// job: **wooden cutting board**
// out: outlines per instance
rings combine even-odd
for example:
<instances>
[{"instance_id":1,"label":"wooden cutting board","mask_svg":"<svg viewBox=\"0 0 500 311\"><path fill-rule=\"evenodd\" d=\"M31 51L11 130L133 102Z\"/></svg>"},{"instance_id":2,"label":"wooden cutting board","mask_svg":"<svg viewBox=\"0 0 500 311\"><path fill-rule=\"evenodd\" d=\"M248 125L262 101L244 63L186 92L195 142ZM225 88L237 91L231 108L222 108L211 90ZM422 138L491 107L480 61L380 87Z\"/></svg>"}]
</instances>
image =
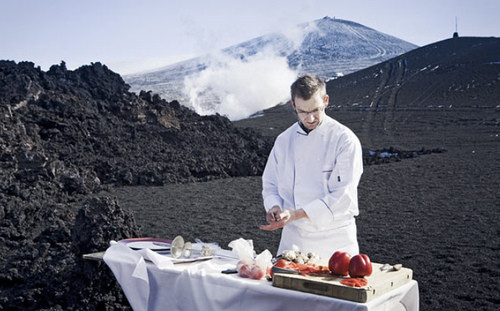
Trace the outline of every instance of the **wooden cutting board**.
<instances>
[{"instance_id":1,"label":"wooden cutting board","mask_svg":"<svg viewBox=\"0 0 500 311\"><path fill-rule=\"evenodd\" d=\"M363 303L388 292L412 280L413 272L411 269L402 267L399 271L383 271L379 268L384 265L372 262L373 268L372 276L366 277L368 283L365 287L357 288L343 285L339 282L344 278L331 275L314 276L308 275L301 275L282 273L275 273L273 276L273 286L333 297Z\"/></svg>"}]
</instances>

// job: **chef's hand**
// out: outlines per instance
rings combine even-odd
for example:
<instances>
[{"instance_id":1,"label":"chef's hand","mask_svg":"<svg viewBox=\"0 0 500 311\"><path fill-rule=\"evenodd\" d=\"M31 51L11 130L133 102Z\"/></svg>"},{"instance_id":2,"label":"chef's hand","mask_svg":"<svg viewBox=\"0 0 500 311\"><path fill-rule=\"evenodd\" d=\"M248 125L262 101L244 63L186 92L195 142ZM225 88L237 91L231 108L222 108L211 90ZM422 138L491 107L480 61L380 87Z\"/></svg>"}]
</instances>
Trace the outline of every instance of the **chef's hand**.
<instances>
[{"instance_id":1,"label":"chef's hand","mask_svg":"<svg viewBox=\"0 0 500 311\"><path fill-rule=\"evenodd\" d=\"M286 210L276 215L270 212L276 207L274 207L267 213L266 218L270 224L264 225L259 226L260 230L271 231L282 228L287 224L295 220L308 217L306 213L302 209L296 210ZM274 221L271 217L269 220L268 215L270 214L274 215Z\"/></svg>"},{"instance_id":2,"label":"chef's hand","mask_svg":"<svg viewBox=\"0 0 500 311\"><path fill-rule=\"evenodd\" d=\"M270 224L276 222L278 217L281 212L281 208L279 206L275 205L266 213L266 221Z\"/></svg>"}]
</instances>

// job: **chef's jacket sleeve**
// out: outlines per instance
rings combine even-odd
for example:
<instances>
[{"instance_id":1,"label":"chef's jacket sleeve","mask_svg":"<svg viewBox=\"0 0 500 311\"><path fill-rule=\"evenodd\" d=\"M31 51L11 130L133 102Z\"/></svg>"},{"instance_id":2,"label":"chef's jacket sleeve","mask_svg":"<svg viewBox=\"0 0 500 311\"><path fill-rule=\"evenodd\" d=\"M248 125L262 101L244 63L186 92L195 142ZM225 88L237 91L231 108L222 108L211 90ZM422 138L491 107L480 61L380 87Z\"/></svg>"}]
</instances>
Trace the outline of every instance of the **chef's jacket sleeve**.
<instances>
[{"instance_id":1,"label":"chef's jacket sleeve","mask_svg":"<svg viewBox=\"0 0 500 311\"><path fill-rule=\"evenodd\" d=\"M263 191L262 192L265 210L268 211L275 205L279 206L281 209L283 206L283 199L280 197L278 189L278 166L275 146L271 151L264 170L262 178Z\"/></svg>"},{"instance_id":2,"label":"chef's jacket sleeve","mask_svg":"<svg viewBox=\"0 0 500 311\"><path fill-rule=\"evenodd\" d=\"M352 220L352 216L357 216L359 212L358 209L357 188L363 170L362 151L360 142L353 133L352 135L344 135L336 150L336 157L334 158L333 169L331 174L327 181L328 193L321 198L313 201L302 207L314 225L320 229L341 226L343 222Z\"/></svg>"}]
</instances>

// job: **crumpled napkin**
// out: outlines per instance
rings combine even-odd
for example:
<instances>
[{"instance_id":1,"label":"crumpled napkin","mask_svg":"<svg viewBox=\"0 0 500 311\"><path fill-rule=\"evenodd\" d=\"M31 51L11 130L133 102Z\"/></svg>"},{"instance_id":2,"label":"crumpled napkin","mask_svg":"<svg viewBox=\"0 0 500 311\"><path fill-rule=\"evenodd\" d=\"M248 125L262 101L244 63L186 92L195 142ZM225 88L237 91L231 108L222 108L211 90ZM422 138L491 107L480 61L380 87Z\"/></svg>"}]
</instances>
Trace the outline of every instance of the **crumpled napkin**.
<instances>
[{"instance_id":1,"label":"crumpled napkin","mask_svg":"<svg viewBox=\"0 0 500 311\"><path fill-rule=\"evenodd\" d=\"M151 261L154 265L160 269L164 269L173 267L174 264L171 257L164 256L150 249L142 249L138 251L141 255L142 255L144 259Z\"/></svg>"}]
</instances>

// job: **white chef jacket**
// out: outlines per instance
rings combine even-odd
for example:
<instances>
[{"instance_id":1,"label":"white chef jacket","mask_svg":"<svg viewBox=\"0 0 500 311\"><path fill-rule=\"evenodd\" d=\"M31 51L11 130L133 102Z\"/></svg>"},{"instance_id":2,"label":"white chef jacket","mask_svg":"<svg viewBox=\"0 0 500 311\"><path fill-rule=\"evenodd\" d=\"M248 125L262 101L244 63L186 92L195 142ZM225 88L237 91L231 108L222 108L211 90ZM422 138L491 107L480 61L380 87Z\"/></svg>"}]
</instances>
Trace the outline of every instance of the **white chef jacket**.
<instances>
[{"instance_id":1,"label":"white chef jacket","mask_svg":"<svg viewBox=\"0 0 500 311\"><path fill-rule=\"evenodd\" d=\"M347 251L352 255L359 253L356 235L356 228L354 216L358 215L357 187L363 170L362 151L360 141L351 130L326 114L321 124L309 133L305 132L297 122L278 136L269 157L262 177L264 206L267 212L276 204L283 210L303 209L309 217L290 222L283 229L278 254L285 250L291 250L295 244L302 252L313 252L328 260L335 250Z\"/></svg>"}]
</instances>

